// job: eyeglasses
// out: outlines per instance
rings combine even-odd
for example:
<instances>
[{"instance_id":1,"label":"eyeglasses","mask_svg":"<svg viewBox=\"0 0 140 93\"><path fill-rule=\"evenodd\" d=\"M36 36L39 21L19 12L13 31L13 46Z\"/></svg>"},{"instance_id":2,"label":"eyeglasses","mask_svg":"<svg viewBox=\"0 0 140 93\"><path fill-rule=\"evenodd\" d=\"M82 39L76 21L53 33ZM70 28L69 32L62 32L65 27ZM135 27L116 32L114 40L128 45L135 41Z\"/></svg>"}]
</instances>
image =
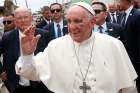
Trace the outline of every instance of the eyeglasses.
<instances>
[{"instance_id":1,"label":"eyeglasses","mask_svg":"<svg viewBox=\"0 0 140 93\"><path fill-rule=\"evenodd\" d=\"M101 10L97 9L99 10L94 10L95 12L95 14L99 14L104 10Z\"/></svg>"},{"instance_id":2,"label":"eyeglasses","mask_svg":"<svg viewBox=\"0 0 140 93\"><path fill-rule=\"evenodd\" d=\"M14 21L8 20L7 20L3 21L4 26L6 24L10 24Z\"/></svg>"},{"instance_id":3,"label":"eyeglasses","mask_svg":"<svg viewBox=\"0 0 140 93\"><path fill-rule=\"evenodd\" d=\"M62 10L60 9L54 9L50 10L51 12L52 13L58 12L56 13L58 13Z\"/></svg>"}]
</instances>

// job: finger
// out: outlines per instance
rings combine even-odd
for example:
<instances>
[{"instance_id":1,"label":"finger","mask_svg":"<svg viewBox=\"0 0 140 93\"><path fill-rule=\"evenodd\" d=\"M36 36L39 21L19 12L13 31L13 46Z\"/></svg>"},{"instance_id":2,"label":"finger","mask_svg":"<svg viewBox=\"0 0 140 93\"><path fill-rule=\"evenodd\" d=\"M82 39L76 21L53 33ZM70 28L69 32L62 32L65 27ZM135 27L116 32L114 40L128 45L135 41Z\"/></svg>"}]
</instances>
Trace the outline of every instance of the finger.
<instances>
[{"instance_id":1,"label":"finger","mask_svg":"<svg viewBox=\"0 0 140 93\"><path fill-rule=\"evenodd\" d=\"M27 35L29 33L30 29L32 26L30 26L24 30L23 33L23 34Z\"/></svg>"},{"instance_id":2,"label":"finger","mask_svg":"<svg viewBox=\"0 0 140 93\"><path fill-rule=\"evenodd\" d=\"M38 41L41 36L42 35L36 35L36 38L35 36L32 42L36 45L37 45Z\"/></svg>"},{"instance_id":3,"label":"finger","mask_svg":"<svg viewBox=\"0 0 140 93\"><path fill-rule=\"evenodd\" d=\"M34 35L36 27L30 26L28 28L24 30L23 34L30 36L28 35Z\"/></svg>"}]
</instances>

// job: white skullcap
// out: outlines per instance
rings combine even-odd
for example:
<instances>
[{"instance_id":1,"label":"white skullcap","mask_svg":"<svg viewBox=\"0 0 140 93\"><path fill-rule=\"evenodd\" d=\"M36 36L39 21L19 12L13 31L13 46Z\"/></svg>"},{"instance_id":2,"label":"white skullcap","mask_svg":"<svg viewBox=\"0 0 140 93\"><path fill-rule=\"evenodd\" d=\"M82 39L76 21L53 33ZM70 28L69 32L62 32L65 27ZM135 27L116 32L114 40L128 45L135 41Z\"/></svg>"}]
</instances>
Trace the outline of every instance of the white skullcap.
<instances>
[{"instance_id":1,"label":"white skullcap","mask_svg":"<svg viewBox=\"0 0 140 93\"><path fill-rule=\"evenodd\" d=\"M73 5L77 5L82 7L88 11L93 15L95 15L95 13L92 7L88 4L84 2L76 2L78 3L74 3Z\"/></svg>"}]
</instances>

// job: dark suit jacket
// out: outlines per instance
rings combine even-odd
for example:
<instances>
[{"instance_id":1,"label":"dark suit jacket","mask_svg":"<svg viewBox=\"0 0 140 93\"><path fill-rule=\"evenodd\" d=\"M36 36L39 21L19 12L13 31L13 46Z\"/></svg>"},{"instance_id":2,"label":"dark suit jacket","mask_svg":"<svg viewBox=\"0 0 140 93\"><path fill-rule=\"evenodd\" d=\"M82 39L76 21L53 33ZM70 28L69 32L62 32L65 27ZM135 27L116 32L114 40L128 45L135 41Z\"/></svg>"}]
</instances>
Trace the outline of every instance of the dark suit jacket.
<instances>
[{"instance_id":1,"label":"dark suit jacket","mask_svg":"<svg viewBox=\"0 0 140 93\"><path fill-rule=\"evenodd\" d=\"M42 28L42 30L44 26L48 25L48 24L43 18L43 20L35 26L38 28Z\"/></svg>"},{"instance_id":2,"label":"dark suit jacket","mask_svg":"<svg viewBox=\"0 0 140 93\"><path fill-rule=\"evenodd\" d=\"M120 37L120 35L123 29L121 25L113 23L107 22L106 21L106 25L108 30L106 31L109 35L119 39Z\"/></svg>"},{"instance_id":3,"label":"dark suit jacket","mask_svg":"<svg viewBox=\"0 0 140 93\"><path fill-rule=\"evenodd\" d=\"M140 50L139 52L140 46L139 47L140 43L140 11L136 10L138 9L133 8L130 13L126 22L126 24L122 33L121 38L122 42L123 42L128 53L132 62L134 65L135 67L135 63L138 63L138 61L140 65L140 58L139 54Z\"/></svg>"},{"instance_id":4,"label":"dark suit jacket","mask_svg":"<svg viewBox=\"0 0 140 93\"><path fill-rule=\"evenodd\" d=\"M10 91L14 91L14 90L17 86L19 81L19 77L20 76L16 75L15 68L15 64L18 59L18 58L20 55L20 48L19 37L19 33L17 29L16 30L10 31L5 33L3 36L2 40L0 44L1 53L3 53L3 70L6 71L7 75L7 79L8 78L6 82L5 80L5 83L7 87ZM35 54L39 52L44 50L44 49L47 45L47 41L45 37L46 37L44 32L40 30L37 29L35 34L39 34L41 35L41 39L40 37L37 47L35 51Z\"/></svg>"},{"instance_id":5,"label":"dark suit jacket","mask_svg":"<svg viewBox=\"0 0 140 93\"><path fill-rule=\"evenodd\" d=\"M54 23L53 22L47 26L44 27L44 29L48 31L50 35L51 40L56 38L55 35ZM64 35L68 34L68 32L67 21L65 19L63 22L63 27L62 31L63 29L63 33Z\"/></svg>"},{"instance_id":6,"label":"dark suit jacket","mask_svg":"<svg viewBox=\"0 0 140 93\"><path fill-rule=\"evenodd\" d=\"M121 22L122 17L122 13L118 12L116 12L117 23L120 24ZM108 13L106 20L108 22L112 22L110 14Z\"/></svg>"}]
</instances>

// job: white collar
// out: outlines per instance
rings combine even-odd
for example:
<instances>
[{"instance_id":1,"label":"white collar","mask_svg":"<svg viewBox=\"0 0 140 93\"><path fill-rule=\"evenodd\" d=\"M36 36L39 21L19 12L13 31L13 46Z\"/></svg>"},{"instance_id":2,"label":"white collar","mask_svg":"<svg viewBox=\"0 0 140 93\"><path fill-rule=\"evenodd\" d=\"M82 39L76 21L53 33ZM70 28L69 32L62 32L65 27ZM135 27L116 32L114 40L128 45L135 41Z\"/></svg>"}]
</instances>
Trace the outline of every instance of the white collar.
<instances>
[{"instance_id":1,"label":"white collar","mask_svg":"<svg viewBox=\"0 0 140 93\"><path fill-rule=\"evenodd\" d=\"M21 30L18 30L19 32L19 39L22 40L20 39L26 35L24 34L23 33Z\"/></svg>"},{"instance_id":2,"label":"white collar","mask_svg":"<svg viewBox=\"0 0 140 93\"><path fill-rule=\"evenodd\" d=\"M108 13L111 15L113 14L116 15L116 12L111 13L111 12Z\"/></svg>"},{"instance_id":3,"label":"white collar","mask_svg":"<svg viewBox=\"0 0 140 93\"><path fill-rule=\"evenodd\" d=\"M74 40L74 44L77 46L88 44L92 43L90 42L94 40L92 39L96 39L93 37L95 37L94 32L92 32L91 36L87 39L79 43L80 42L75 42Z\"/></svg>"},{"instance_id":4,"label":"white collar","mask_svg":"<svg viewBox=\"0 0 140 93\"><path fill-rule=\"evenodd\" d=\"M103 31L104 29L106 32L107 28L106 22L105 22L101 25L103 27ZM97 30L99 26L100 25L96 25L93 27Z\"/></svg>"},{"instance_id":5,"label":"white collar","mask_svg":"<svg viewBox=\"0 0 140 93\"><path fill-rule=\"evenodd\" d=\"M126 11L125 9L125 13L127 13L127 17L128 16L133 8L133 5L131 5Z\"/></svg>"},{"instance_id":6,"label":"white collar","mask_svg":"<svg viewBox=\"0 0 140 93\"><path fill-rule=\"evenodd\" d=\"M63 20L62 20L58 23L54 22L54 26L57 27L57 24L59 24L61 29L63 28Z\"/></svg>"}]
</instances>

